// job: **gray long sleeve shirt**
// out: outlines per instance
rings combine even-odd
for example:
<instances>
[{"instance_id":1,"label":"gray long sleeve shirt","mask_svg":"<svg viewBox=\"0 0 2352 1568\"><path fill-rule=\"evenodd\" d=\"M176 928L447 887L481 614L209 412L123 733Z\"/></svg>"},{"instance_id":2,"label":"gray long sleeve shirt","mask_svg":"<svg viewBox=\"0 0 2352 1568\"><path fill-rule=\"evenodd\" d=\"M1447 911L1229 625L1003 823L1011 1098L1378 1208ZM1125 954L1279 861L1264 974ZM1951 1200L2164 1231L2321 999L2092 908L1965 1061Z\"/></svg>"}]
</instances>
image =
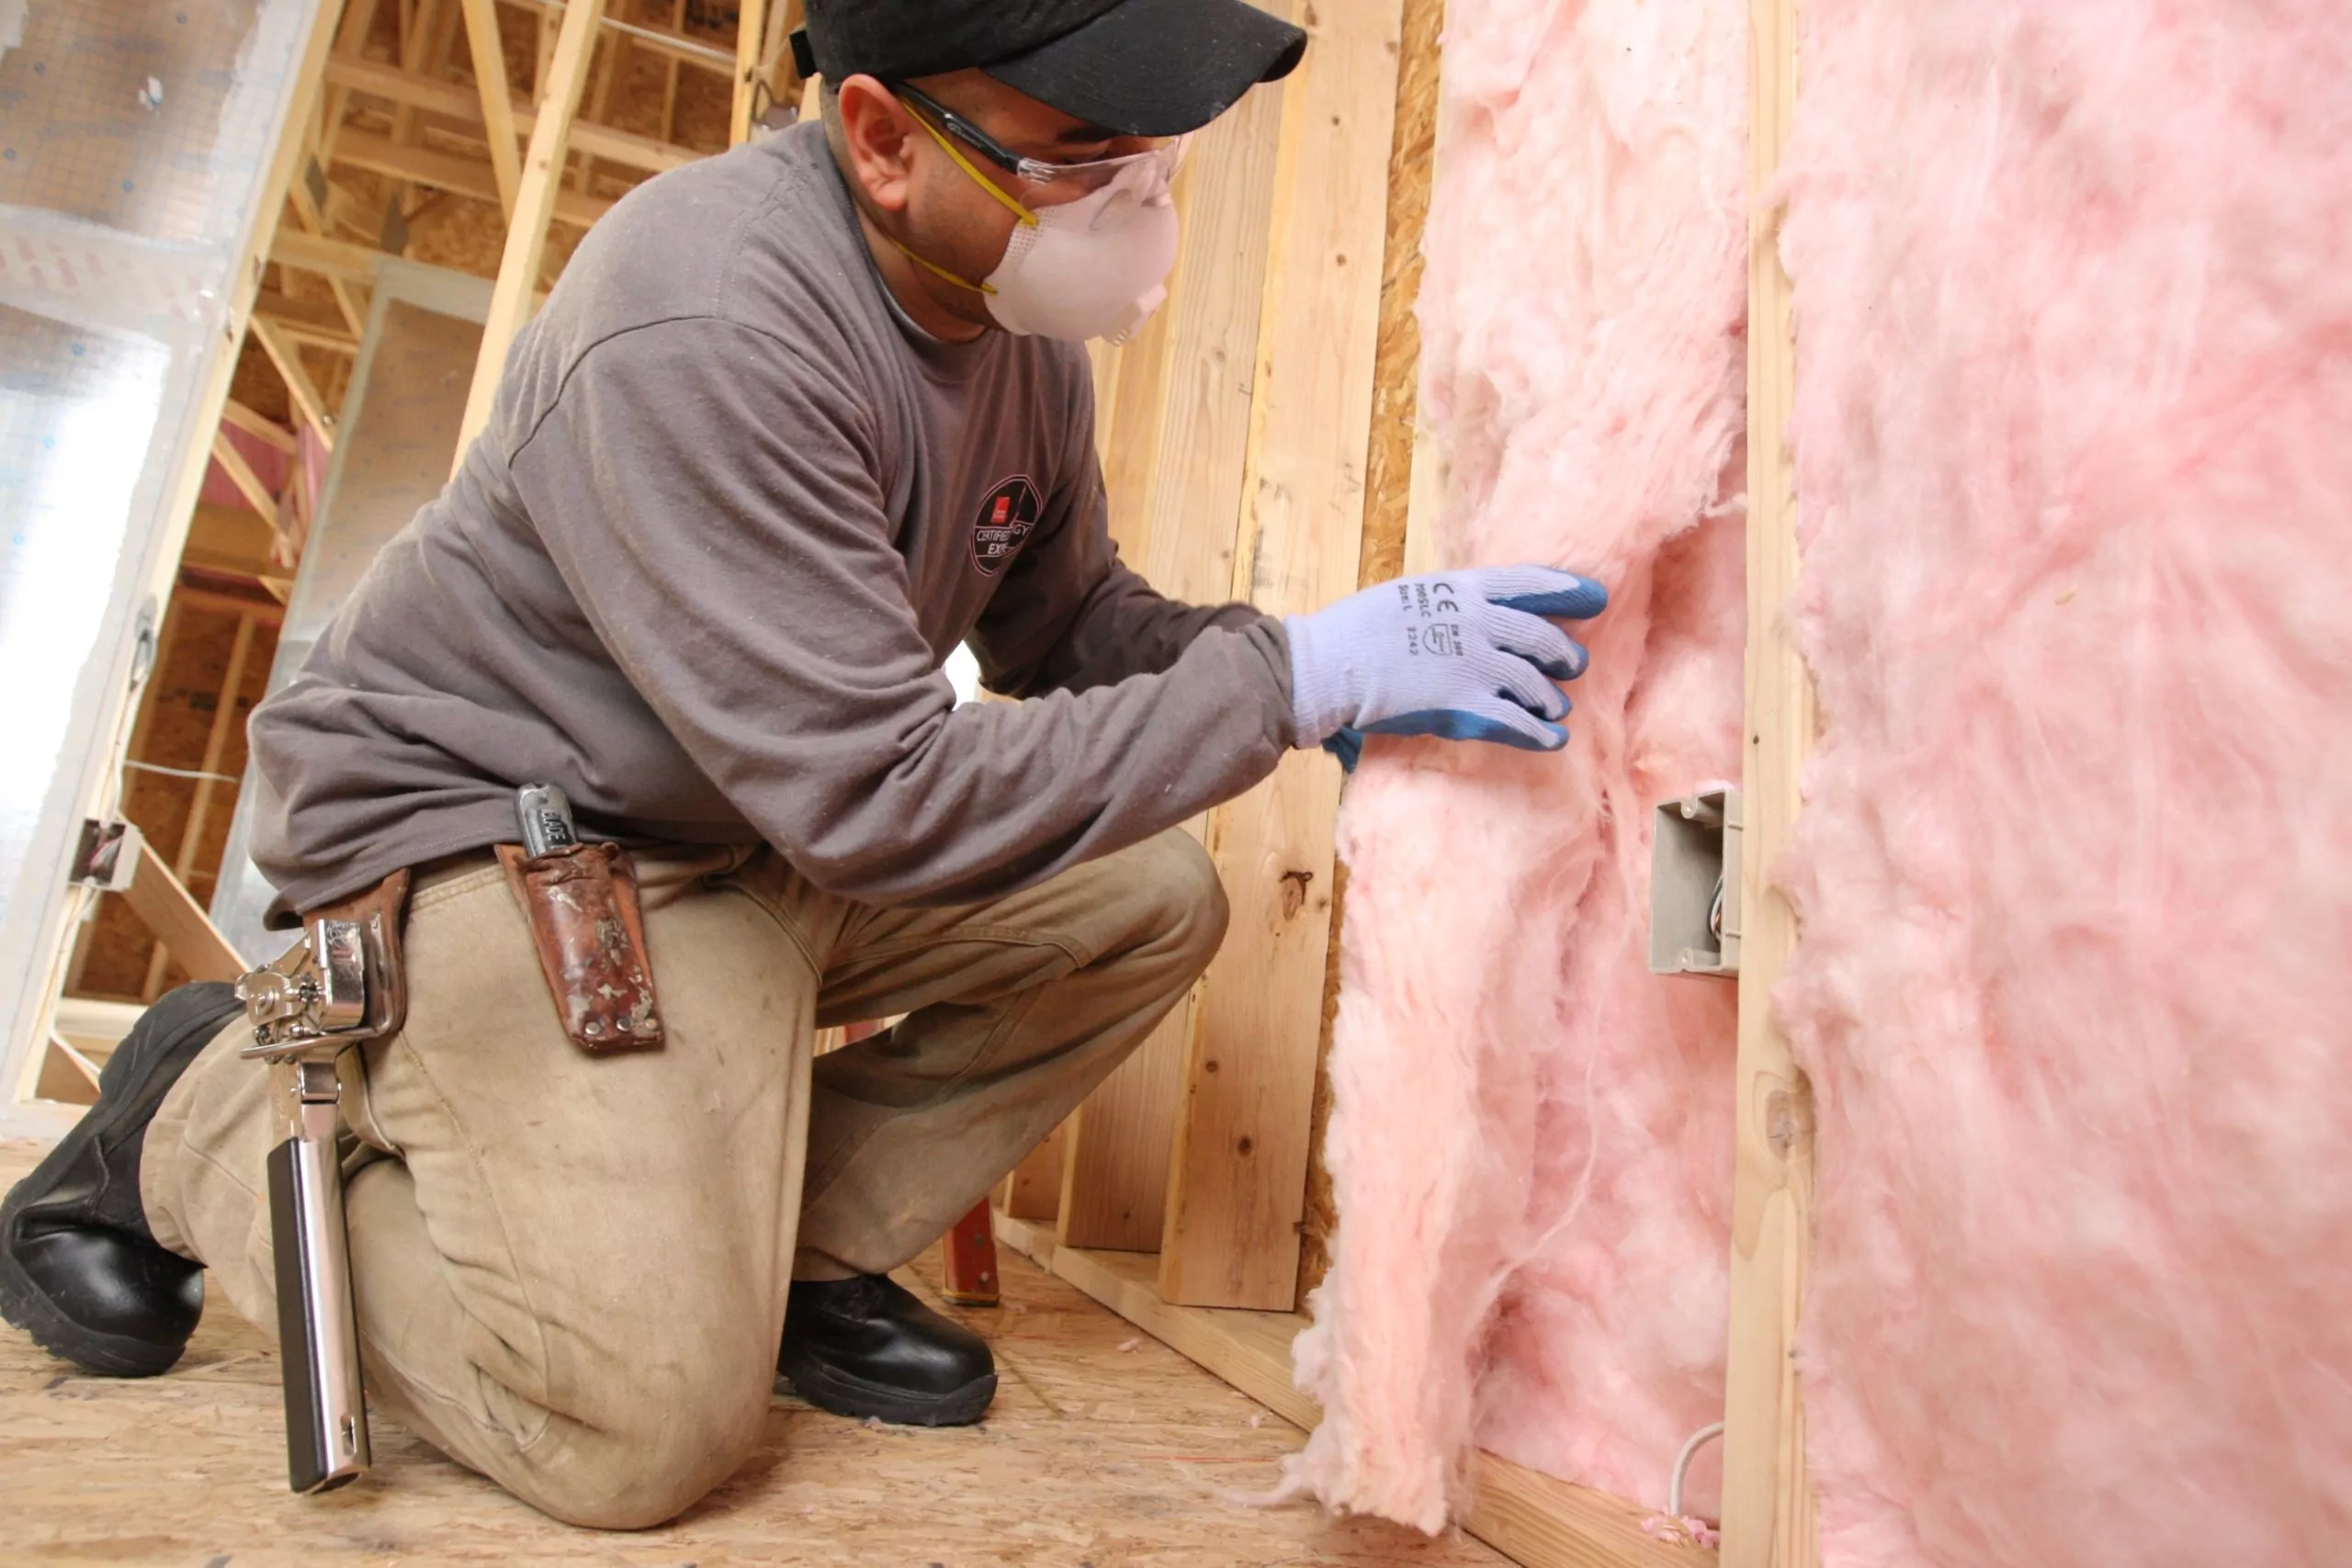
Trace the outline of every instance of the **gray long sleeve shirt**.
<instances>
[{"instance_id":1,"label":"gray long sleeve shirt","mask_svg":"<svg viewBox=\"0 0 2352 1568\"><path fill-rule=\"evenodd\" d=\"M257 863L279 890L279 915L348 897L396 868L514 838L514 788L525 781L560 783L591 836L773 844L819 887L873 902L952 902L1007 891L1162 830L1264 777L1293 738L1281 624L1244 605L1195 608L1164 600L1119 561L1108 537L1086 358L1078 346L993 333L965 345L930 339L889 302L818 126L808 125L649 181L593 230L510 355L491 422L447 490L387 546L296 680L253 716ZM960 639L971 642L990 688L1026 701L956 706L941 665Z\"/></svg>"}]
</instances>

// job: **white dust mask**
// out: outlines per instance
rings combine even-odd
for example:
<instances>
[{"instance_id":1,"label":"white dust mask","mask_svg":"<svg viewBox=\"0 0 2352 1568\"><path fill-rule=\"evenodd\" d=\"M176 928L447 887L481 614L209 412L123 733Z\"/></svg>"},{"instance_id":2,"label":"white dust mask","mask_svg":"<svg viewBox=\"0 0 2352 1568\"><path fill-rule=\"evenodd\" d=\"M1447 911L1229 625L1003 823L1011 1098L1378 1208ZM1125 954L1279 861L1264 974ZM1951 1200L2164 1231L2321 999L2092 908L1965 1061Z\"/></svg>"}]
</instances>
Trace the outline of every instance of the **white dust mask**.
<instances>
[{"instance_id":1,"label":"white dust mask","mask_svg":"<svg viewBox=\"0 0 2352 1568\"><path fill-rule=\"evenodd\" d=\"M1122 180L1080 199L1037 209L1034 222L1015 226L1000 265L987 277L987 306L995 321L1010 333L1073 341L1100 338L1115 343L1124 340L1168 298L1165 283L1177 257L1179 218L1165 180Z\"/></svg>"},{"instance_id":2,"label":"white dust mask","mask_svg":"<svg viewBox=\"0 0 2352 1568\"><path fill-rule=\"evenodd\" d=\"M1180 227L1169 185L1190 137L1152 152L1091 165L1037 167L1047 182L1064 174L1105 181L1077 199L1030 209L980 173L945 134L920 115L917 119L961 171L1019 219L998 266L978 285L940 267L893 239L899 249L929 271L983 294L992 320L1009 333L1070 341L1123 341L1168 297L1165 283L1176 258Z\"/></svg>"}]
</instances>

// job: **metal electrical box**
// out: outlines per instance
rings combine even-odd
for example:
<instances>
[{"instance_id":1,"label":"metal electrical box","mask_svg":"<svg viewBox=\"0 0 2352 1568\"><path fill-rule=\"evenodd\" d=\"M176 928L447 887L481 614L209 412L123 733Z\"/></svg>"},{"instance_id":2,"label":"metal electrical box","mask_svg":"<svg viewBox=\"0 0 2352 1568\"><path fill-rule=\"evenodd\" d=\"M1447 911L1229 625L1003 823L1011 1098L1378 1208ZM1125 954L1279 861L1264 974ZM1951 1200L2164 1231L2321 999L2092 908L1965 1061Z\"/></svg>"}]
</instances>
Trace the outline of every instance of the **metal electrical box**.
<instances>
[{"instance_id":1,"label":"metal electrical box","mask_svg":"<svg viewBox=\"0 0 2352 1568\"><path fill-rule=\"evenodd\" d=\"M1741 797L1737 789L1724 786L1658 805L1654 813L1649 967L1653 973L1736 976L1739 967L1741 884Z\"/></svg>"}]
</instances>

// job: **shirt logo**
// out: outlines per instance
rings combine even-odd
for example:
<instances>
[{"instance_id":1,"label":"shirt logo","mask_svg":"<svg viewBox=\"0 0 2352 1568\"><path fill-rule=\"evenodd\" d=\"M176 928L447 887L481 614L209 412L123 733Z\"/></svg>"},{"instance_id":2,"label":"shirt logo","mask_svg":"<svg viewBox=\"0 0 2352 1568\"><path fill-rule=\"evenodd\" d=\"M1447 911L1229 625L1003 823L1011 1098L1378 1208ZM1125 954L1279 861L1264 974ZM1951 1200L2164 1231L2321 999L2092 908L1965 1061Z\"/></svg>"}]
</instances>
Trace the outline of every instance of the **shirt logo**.
<instances>
[{"instance_id":1,"label":"shirt logo","mask_svg":"<svg viewBox=\"0 0 2352 1568\"><path fill-rule=\"evenodd\" d=\"M974 566L985 576L995 577L1022 547L1037 525L1043 504L1036 486L1024 475L1004 479L983 499L973 518L971 548Z\"/></svg>"}]
</instances>

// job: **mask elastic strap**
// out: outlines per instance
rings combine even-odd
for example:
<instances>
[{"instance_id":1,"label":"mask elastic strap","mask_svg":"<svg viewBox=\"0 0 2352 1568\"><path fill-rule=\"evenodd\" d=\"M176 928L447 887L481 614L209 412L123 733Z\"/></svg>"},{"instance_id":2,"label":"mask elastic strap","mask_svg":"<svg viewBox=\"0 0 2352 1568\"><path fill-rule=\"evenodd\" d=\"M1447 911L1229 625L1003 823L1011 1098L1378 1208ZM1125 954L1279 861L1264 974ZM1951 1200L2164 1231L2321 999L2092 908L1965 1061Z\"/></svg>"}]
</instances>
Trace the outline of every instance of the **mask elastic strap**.
<instances>
[{"instance_id":1,"label":"mask elastic strap","mask_svg":"<svg viewBox=\"0 0 2352 1568\"><path fill-rule=\"evenodd\" d=\"M973 282L926 259L876 225L876 231L912 262L953 285L988 296L994 296L998 290L985 281Z\"/></svg>"},{"instance_id":2,"label":"mask elastic strap","mask_svg":"<svg viewBox=\"0 0 2352 1568\"><path fill-rule=\"evenodd\" d=\"M932 125L927 118L910 107L909 111L933 138L951 160L986 192L1010 209L1023 225L1035 227L1039 220L1032 211L979 172L946 135Z\"/></svg>"}]
</instances>

